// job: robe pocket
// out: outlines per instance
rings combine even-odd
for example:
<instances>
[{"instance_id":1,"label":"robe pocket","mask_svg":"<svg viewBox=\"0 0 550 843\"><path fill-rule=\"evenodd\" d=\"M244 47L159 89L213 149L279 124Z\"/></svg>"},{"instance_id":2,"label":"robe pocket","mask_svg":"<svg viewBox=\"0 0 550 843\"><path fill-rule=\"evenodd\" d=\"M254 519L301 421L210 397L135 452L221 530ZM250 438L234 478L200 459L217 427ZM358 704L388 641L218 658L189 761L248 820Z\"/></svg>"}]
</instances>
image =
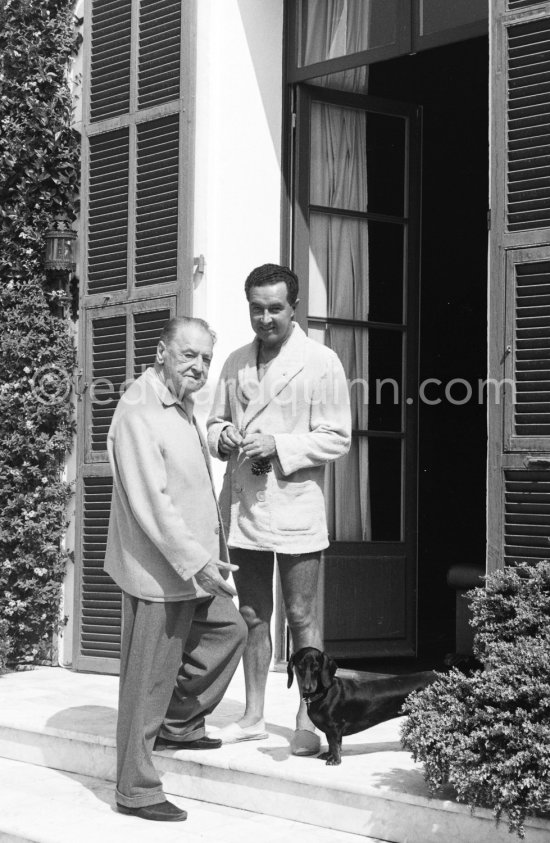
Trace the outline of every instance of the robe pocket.
<instances>
[{"instance_id":1,"label":"robe pocket","mask_svg":"<svg viewBox=\"0 0 550 843\"><path fill-rule=\"evenodd\" d=\"M315 483L306 481L299 483L288 483L285 488L274 495L272 501L272 531L277 532L311 533L320 528L320 513L324 513L324 500L322 492Z\"/></svg>"}]
</instances>

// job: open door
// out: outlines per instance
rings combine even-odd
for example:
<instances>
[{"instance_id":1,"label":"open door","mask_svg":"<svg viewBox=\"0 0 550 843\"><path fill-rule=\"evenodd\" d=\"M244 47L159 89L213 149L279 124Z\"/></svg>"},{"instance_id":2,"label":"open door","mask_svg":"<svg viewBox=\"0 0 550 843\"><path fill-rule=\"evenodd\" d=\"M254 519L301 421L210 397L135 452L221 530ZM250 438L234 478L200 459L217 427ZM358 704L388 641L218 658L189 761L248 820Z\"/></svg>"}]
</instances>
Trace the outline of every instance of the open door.
<instances>
[{"instance_id":1,"label":"open door","mask_svg":"<svg viewBox=\"0 0 550 843\"><path fill-rule=\"evenodd\" d=\"M303 85L297 87L293 264L302 283L299 318L310 336L337 351L349 379L353 419L353 440L350 454L329 468L326 489L331 544L324 556L324 636L326 648L336 657L413 656L416 652L418 305L420 202L420 112L417 106L356 94Z\"/></svg>"}]
</instances>

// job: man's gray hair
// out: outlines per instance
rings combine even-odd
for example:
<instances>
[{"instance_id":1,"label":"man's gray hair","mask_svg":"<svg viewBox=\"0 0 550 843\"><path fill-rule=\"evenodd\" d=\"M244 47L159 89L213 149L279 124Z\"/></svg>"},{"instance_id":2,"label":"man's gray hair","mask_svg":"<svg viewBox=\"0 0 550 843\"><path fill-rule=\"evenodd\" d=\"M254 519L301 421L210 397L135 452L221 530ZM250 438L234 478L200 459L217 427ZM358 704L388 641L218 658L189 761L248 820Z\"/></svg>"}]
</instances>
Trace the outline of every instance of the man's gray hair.
<instances>
[{"instance_id":1,"label":"man's gray hair","mask_svg":"<svg viewBox=\"0 0 550 843\"><path fill-rule=\"evenodd\" d=\"M182 316L171 318L163 327L159 339L166 344L170 343L174 338L180 327L189 324L195 324L201 327L210 334L214 344L217 340L217 335L206 321L198 317Z\"/></svg>"}]
</instances>

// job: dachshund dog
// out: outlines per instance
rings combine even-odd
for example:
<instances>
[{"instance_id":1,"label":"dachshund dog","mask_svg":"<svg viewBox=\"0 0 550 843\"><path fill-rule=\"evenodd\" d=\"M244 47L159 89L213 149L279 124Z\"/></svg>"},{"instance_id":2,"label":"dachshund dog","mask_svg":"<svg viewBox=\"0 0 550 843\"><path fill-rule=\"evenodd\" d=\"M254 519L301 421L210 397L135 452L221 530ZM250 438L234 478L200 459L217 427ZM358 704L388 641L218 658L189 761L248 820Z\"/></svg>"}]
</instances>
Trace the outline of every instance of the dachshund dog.
<instances>
[{"instance_id":1,"label":"dachshund dog","mask_svg":"<svg viewBox=\"0 0 550 843\"><path fill-rule=\"evenodd\" d=\"M287 688L291 687L295 670L303 697L307 705L309 717L316 727L325 734L328 742L328 752L318 755L329 765L339 765L341 761L341 747L343 735L355 734L379 723L399 716L402 704L411 692L425 688L438 678L436 673L429 671L370 679L335 677L337 665L327 654L313 647L304 647L292 655L287 665L288 679Z\"/></svg>"}]
</instances>

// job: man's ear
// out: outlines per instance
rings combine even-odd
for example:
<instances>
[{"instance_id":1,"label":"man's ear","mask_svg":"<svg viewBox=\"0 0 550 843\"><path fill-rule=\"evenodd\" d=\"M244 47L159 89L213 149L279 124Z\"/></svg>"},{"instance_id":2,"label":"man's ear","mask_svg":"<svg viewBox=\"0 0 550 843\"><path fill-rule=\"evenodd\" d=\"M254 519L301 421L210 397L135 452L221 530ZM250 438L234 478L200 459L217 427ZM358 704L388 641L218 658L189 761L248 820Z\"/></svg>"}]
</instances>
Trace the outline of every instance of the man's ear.
<instances>
[{"instance_id":1,"label":"man's ear","mask_svg":"<svg viewBox=\"0 0 550 843\"><path fill-rule=\"evenodd\" d=\"M166 346L163 340L160 340L158 343L156 353L155 360L158 365L162 365L164 361L164 353L166 349Z\"/></svg>"},{"instance_id":2,"label":"man's ear","mask_svg":"<svg viewBox=\"0 0 550 843\"><path fill-rule=\"evenodd\" d=\"M290 658L287 665L287 671L288 677L287 688L290 688L293 682L294 674L294 653Z\"/></svg>"}]
</instances>

